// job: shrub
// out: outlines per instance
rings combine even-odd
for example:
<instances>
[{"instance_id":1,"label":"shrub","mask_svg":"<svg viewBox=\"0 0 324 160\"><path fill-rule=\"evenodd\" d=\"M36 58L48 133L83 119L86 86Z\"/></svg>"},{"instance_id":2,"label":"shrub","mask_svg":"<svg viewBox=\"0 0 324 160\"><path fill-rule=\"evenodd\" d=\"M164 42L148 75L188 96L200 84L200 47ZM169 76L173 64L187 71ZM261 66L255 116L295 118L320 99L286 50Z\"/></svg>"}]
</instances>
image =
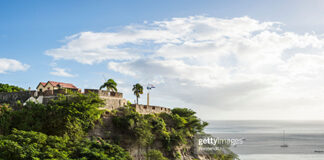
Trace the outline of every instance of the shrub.
<instances>
[{"instance_id":1,"label":"shrub","mask_svg":"<svg viewBox=\"0 0 324 160\"><path fill-rule=\"evenodd\" d=\"M9 124L1 123L0 126L5 128L6 135L11 129L15 128L20 130L31 131L35 131L42 132L49 135L63 136L66 135L76 139L84 136L88 130L94 127L96 121L99 120L103 111L97 109L102 106L103 102L97 95L93 94L84 95L77 93L72 93L68 96L61 96L56 100L51 101L50 103L46 105L30 102L25 106L18 110L6 111L3 108L5 115L10 115L10 118L5 118ZM0 122L3 118L0 118Z\"/></svg>"},{"instance_id":2,"label":"shrub","mask_svg":"<svg viewBox=\"0 0 324 160\"><path fill-rule=\"evenodd\" d=\"M24 91L24 89L17 86L6 84L4 84L0 83L0 92L15 92Z\"/></svg>"},{"instance_id":3,"label":"shrub","mask_svg":"<svg viewBox=\"0 0 324 160\"><path fill-rule=\"evenodd\" d=\"M146 155L146 160L168 160L167 158L163 156L163 154L158 150L150 150Z\"/></svg>"},{"instance_id":4,"label":"shrub","mask_svg":"<svg viewBox=\"0 0 324 160\"><path fill-rule=\"evenodd\" d=\"M79 141L73 141L66 136L65 137L49 136L40 132L26 131L13 130L11 135L5 136L0 137L0 159L16 160L43 159L84 159L109 160L129 160L131 159L129 155L125 150L118 146L107 142L103 140L99 139L93 141L86 139Z\"/></svg>"}]
</instances>

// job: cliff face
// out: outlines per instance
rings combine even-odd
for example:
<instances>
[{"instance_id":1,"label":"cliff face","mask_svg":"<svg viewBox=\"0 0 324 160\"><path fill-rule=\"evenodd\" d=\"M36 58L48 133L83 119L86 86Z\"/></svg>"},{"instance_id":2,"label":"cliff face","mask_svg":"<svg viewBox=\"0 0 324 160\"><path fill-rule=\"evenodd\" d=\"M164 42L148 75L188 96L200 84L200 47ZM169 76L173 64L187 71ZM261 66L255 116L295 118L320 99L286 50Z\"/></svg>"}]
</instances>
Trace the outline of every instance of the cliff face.
<instances>
[{"instance_id":1,"label":"cliff face","mask_svg":"<svg viewBox=\"0 0 324 160\"><path fill-rule=\"evenodd\" d=\"M113 123L113 117L114 113L107 111L108 112L104 113L101 119L101 122L98 122L92 130L88 133L89 137L100 137L100 138L112 141L119 141L118 144L127 150L133 158L135 160L146 160L145 156L148 150L153 149L155 149L161 151L163 155L167 155L170 153L167 153L163 147L162 143L158 141L154 141L153 144L148 147L144 147L136 143L136 141L135 137L130 139L128 138L122 139L120 138L127 137L127 133L120 133L120 131L117 131L116 128ZM180 146L179 146L175 149L177 153L179 153L177 160L210 160L214 159L209 156L203 155L195 155L194 149L194 145L182 145ZM169 159L176 159L171 157L165 156Z\"/></svg>"}]
</instances>

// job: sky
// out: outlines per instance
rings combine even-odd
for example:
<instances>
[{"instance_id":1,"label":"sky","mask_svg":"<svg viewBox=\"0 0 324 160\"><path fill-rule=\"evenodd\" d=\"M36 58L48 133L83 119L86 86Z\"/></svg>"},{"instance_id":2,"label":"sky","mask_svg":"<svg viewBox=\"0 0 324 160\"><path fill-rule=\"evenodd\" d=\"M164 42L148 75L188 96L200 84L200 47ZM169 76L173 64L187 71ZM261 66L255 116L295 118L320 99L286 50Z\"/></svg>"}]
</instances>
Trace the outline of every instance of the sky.
<instances>
[{"instance_id":1,"label":"sky","mask_svg":"<svg viewBox=\"0 0 324 160\"><path fill-rule=\"evenodd\" d=\"M108 0L58 0L54 1L42 0L21 1L15 0L2 0L0 6L0 82L35 89L39 82L56 81L71 83L80 88L98 88L106 80L111 78L117 81L119 91L124 93L124 97L134 103L135 98L131 90L133 84L140 83L145 87L148 83L156 85L150 94L150 104L169 107L185 107L193 109L204 120L324 120L324 63L324 22L321 17L324 13L324 2L319 0L265 0L261 1L241 0L216 1L212 0L165 0L161 1L141 0L137 1L125 0L118 1ZM146 90L140 99L140 103L146 104Z\"/></svg>"}]
</instances>

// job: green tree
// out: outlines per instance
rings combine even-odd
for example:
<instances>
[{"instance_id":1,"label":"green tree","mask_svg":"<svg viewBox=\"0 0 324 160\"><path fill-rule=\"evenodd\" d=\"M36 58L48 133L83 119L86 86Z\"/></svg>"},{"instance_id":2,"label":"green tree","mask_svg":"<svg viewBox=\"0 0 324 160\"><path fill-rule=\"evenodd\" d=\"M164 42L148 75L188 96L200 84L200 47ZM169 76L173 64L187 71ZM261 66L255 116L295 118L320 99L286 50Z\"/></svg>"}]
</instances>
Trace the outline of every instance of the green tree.
<instances>
[{"instance_id":1,"label":"green tree","mask_svg":"<svg viewBox=\"0 0 324 160\"><path fill-rule=\"evenodd\" d=\"M112 79L110 79L102 85L100 87L100 91L102 88L106 88L108 92L109 91L112 91L117 92L117 83Z\"/></svg>"},{"instance_id":2,"label":"green tree","mask_svg":"<svg viewBox=\"0 0 324 160\"><path fill-rule=\"evenodd\" d=\"M71 158L74 159L81 160L79 159L90 160L130 160L132 159L128 152L124 150L124 149L117 145L108 143L108 142L101 139L102 138L97 138L97 139L90 141L92 140L85 139L76 145L75 150L73 154L71 154Z\"/></svg>"},{"instance_id":3,"label":"green tree","mask_svg":"<svg viewBox=\"0 0 324 160\"><path fill-rule=\"evenodd\" d=\"M9 105L0 105L0 135L9 134L10 130L11 118L12 109L7 106Z\"/></svg>"},{"instance_id":4,"label":"green tree","mask_svg":"<svg viewBox=\"0 0 324 160\"><path fill-rule=\"evenodd\" d=\"M11 135L0 137L0 159L16 160L39 159L68 159L69 151L66 146L68 141L67 137L63 138L63 137L48 136L45 134L38 132L13 130Z\"/></svg>"},{"instance_id":5,"label":"green tree","mask_svg":"<svg viewBox=\"0 0 324 160\"><path fill-rule=\"evenodd\" d=\"M10 116L10 121L9 131L14 128L21 130L42 132L46 134L51 135L62 136L67 135L74 139L79 139L83 137L87 132L90 129L94 126L96 121L100 120L101 115L103 111L97 109L103 105L103 101L99 98L97 94L88 94L72 93L68 96L62 95L56 100L51 101L46 105L33 103L31 102L25 106L17 110L11 111ZM8 132L8 128L7 124L2 126L7 129L4 133ZM1 114L8 114L4 108ZM3 118L0 118L0 122ZM1 128L2 124L0 124Z\"/></svg>"},{"instance_id":6,"label":"green tree","mask_svg":"<svg viewBox=\"0 0 324 160\"><path fill-rule=\"evenodd\" d=\"M228 153L224 153L223 151L219 151L219 150L214 154L211 156L216 160L234 160L238 159L238 156L232 152L231 151Z\"/></svg>"},{"instance_id":7,"label":"green tree","mask_svg":"<svg viewBox=\"0 0 324 160\"><path fill-rule=\"evenodd\" d=\"M164 157L162 153L158 150L150 150L146 155L146 160L169 160L165 157Z\"/></svg>"},{"instance_id":8,"label":"green tree","mask_svg":"<svg viewBox=\"0 0 324 160\"><path fill-rule=\"evenodd\" d=\"M138 83L134 85L133 86L132 92L133 90L135 97L136 95L136 101L138 105L138 98L140 98L140 95L143 94L143 86L140 84Z\"/></svg>"},{"instance_id":9,"label":"green tree","mask_svg":"<svg viewBox=\"0 0 324 160\"><path fill-rule=\"evenodd\" d=\"M0 83L0 92L15 92L24 91L24 89L20 87L12 85L6 84L4 84Z\"/></svg>"},{"instance_id":10,"label":"green tree","mask_svg":"<svg viewBox=\"0 0 324 160\"><path fill-rule=\"evenodd\" d=\"M111 144L99 138L93 140L83 139L79 141L72 140L67 136L62 137L54 136L49 136L45 134L39 132L29 131L22 131L14 129L10 135L0 137L0 159L13 160L27 160L56 159L83 160L87 159L100 160L131 160L130 154L117 145Z\"/></svg>"},{"instance_id":11,"label":"green tree","mask_svg":"<svg viewBox=\"0 0 324 160\"><path fill-rule=\"evenodd\" d=\"M131 144L137 144L140 146L145 146L145 147L152 143L153 137L154 136L151 131L152 126L144 115L140 114L134 110L134 108L127 106L127 107L120 109L117 113L113 118L112 121L117 130L124 136L124 137L120 139L125 139L132 140Z\"/></svg>"}]
</instances>

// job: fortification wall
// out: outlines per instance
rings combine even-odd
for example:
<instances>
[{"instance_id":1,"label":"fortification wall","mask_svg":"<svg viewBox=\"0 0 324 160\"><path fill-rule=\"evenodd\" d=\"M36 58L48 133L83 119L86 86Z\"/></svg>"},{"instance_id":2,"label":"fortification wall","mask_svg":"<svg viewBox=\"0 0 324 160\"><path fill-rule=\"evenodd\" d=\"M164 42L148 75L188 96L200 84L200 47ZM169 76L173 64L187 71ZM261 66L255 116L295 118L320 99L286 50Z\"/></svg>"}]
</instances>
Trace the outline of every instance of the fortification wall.
<instances>
[{"instance_id":1,"label":"fortification wall","mask_svg":"<svg viewBox=\"0 0 324 160\"><path fill-rule=\"evenodd\" d=\"M63 95L68 94L68 91L65 89L58 89L56 90L46 90L42 92L37 92L37 96L56 96L60 94L65 94Z\"/></svg>"},{"instance_id":2,"label":"fortification wall","mask_svg":"<svg viewBox=\"0 0 324 160\"><path fill-rule=\"evenodd\" d=\"M65 89L59 89L57 90L47 90L42 92L36 91L31 91L13 92L8 93L6 92L0 92L0 104L2 103L15 104L18 100L22 102L23 103L32 98L40 100L39 99L39 97L45 99L40 101L40 102L45 104L56 97L60 94L68 94L67 90Z\"/></svg>"},{"instance_id":3,"label":"fortification wall","mask_svg":"<svg viewBox=\"0 0 324 160\"><path fill-rule=\"evenodd\" d=\"M163 113L171 113L171 109L169 108L158 106L150 106L138 104L132 104L131 106L135 108L138 113L142 114L146 114ZM101 109L105 109L112 110L117 109L126 105L127 105L127 100L122 98L118 98L106 96L100 96L100 98L104 100L106 105Z\"/></svg>"},{"instance_id":4,"label":"fortification wall","mask_svg":"<svg viewBox=\"0 0 324 160\"><path fill-rule=\"evenodd\" d=\"M13 104L17 102L18 100L22 102L22 103L26 101L29 98L35 95L36 93L36 91L23 91L21 92L14 92L8 93L4 92L0 92L0 103L4 103Z\"/></svg>"},{"instance_id":5,"label":"fortification wall","mask_svg":"<svg viewBox=\"0 0 324 160\"><path fill-rule=\"evenodd\" d=\"M138 104L132 104L132 106L136 108L136 111L142 114L146 114L161 113L171 113L171 109L169 108L157 106L148 105L150 106Z\"/></svg>"},{"instance_id":6,"label":"fortification wall","mask_svg":"<svg viewBox=\"0 0 324 160\"><path fill-rule=\"evenodd\" d=\"M104 108L110 110L116 109L122 107L123 107L127 104L127 100L123 98L118 98L106 96L100 96L100 98L104 100L106 105L105 106Z\"/></svg>"},{"instance_id":7,"label":"fortification wall","mask_svg":"<svg viewBox=\"0 0 324 160\"><path fill-rule=\"evenodd\" d=\"M100 96L106 96L118 98L123 98L123 94L119 92L111 92L102 90L94 89L84 89L84 94L87 94L91 92L99 95Z\"/></svg>"}]
</instances>

